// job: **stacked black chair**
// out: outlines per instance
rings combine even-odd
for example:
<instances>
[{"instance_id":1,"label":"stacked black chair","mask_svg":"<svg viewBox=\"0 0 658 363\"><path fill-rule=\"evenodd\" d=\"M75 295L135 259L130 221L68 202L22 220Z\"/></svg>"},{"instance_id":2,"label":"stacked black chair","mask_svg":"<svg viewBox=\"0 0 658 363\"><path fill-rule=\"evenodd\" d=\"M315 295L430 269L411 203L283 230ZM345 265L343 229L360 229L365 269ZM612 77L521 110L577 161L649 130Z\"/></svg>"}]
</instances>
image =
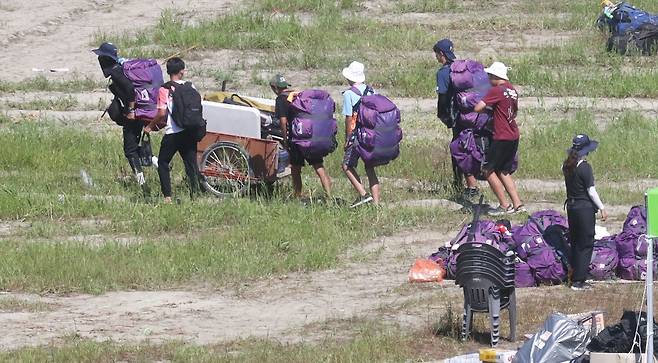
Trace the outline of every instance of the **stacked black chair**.
<instances>
[{"instance_id":1,"label":"stacked black chair","mask_svg":"<svg viewBox=\"0 0 658 363\"><path fill-rule=\"evenodd\" d=\"M516 325L517 321L515 287L515 266L513 253L505 254L489 244L473 243L474 237L474 230L469 235L469 241L458 248L457 269L455 283L463 288L464 298L464 311L462 329L462 340L468 339L472 328L473 314L479 312L489 314L491 325L491 344L494 348L498 343L500 331L500 313L502 309L509 309L511 340L516 340ZM479 210L482 204L482 200L475 213L473 222L471 226L476 226L479 218Z\"/></svg>"}]
</instances>

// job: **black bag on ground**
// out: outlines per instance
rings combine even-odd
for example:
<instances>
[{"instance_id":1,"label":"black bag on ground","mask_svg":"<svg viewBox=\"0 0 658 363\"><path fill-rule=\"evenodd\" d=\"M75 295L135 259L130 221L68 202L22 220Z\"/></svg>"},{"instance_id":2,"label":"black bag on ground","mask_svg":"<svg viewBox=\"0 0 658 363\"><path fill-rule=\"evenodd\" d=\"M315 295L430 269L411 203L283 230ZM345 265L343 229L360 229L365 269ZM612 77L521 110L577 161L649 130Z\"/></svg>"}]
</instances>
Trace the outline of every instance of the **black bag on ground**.
<instances>
[{"instance_id":1,"label":"black bag on ground","mask_svg":"<svg viewBox=\"0 0 658 363\"><path fill-rule=\"evenodd\" d=\"M194 88L190 82L186 82L181 84L177 83L175 85L170 82L165 85L172 93L172 99L173 103L171 116L173 120L178 126L191 132L196 141L200 141L206 133L206 122L203 118L202 98L198 91Z\"/></svg>"},{"instance_id":2,"label":"black bag on ground","mask_svg":"<svg viewBox=\"0 0 658 363\"><path fill-rule=\"evenodd\" d=\"M587 348L591 352L614 353L629 353L627 352L639 353L645 350L647 339L647 324L646 313L640 313L629 311L625 311L622 316L620 322L616 325L605 328L600 334L593 338ZM634 342L636 328L638 328L639 342ZM654 336L654 345L658 344L658 336ZM658 325L654 323L654 329L658 329ZM639 329L638 326L638 318L639 320Z\"/></svg>"},{"instance_id":3,"label":"black bag on ground","mask_svg":"<svg viewBox=\"0 0 658 363\"><path fill-rule=\"evenodd\" d=\"M150 137L149 133L143 132L138 147L138 152L139 158L141 165L145 167L152 166L153 164L152 158L153 156Z\"/></svg>"},{"instance_id":4,"label":"black bag on ground","mask_svg":"<svg viewBox=\"0 0 658 363\"><path fill-rule=\"evenodd\" d=\"M658 45L658 25L650 24L645 24L640 26L636 32L634 32L633 37L638 48L640 52L644 55L651 55L656 54L657 49Z\"/></svg>"}]
</instances>

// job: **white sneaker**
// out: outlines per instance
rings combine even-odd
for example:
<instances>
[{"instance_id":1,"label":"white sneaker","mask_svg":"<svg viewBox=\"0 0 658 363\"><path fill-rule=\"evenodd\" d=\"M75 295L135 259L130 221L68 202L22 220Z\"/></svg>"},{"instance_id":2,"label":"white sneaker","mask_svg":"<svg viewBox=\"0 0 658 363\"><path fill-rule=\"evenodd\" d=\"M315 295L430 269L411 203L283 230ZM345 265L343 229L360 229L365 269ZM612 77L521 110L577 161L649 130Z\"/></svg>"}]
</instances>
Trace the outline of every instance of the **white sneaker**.
<instances>
[{"instance_id":1,"label":"white sneaker","mask_svg":"<svg viewBox=\"0 0 658 363\"><path fill-rule=\"evenodd\" d=\"M138 185L142 186L143 185L146 183L144 175L141 171L140 173L136 173L136 179L138 183Z\"/></svg>"},{"instance_id":2,"label":"white sneaker","mask_svg":"<svg viewBox=\"0 0 658 363\"><path fill-rule=\"evenodd\" d=\"M152 156L152 163L155 168L158 168L158 157L154 156Z\"/></svg>"}]
</instances>

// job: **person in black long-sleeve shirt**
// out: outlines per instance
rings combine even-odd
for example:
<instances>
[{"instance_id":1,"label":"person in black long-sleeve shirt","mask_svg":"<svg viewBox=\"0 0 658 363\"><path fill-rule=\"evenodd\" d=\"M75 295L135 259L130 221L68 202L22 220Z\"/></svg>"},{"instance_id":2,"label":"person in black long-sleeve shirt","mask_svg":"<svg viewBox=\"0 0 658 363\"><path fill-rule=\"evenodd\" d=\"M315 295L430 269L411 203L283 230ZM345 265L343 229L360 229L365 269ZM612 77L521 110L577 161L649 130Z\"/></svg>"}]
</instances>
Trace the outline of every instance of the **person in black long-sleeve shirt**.
<instances>
[{"instance_id":1,"label":"person in black long-sleeve shirt","mask_svg":"<svg viewBox=\"0 0 658 363\"><path fill-rule=\"evenodd\" d=\"M596 190L592 167L584 158L596 149L599 144L584 134L580 134L574 137L572 147L568 152L568 156L563 165L567 197L565 204L567 210L571 242L571 266L573 270L571 289L579 291L589 289L590 285L585 282L586 280L593 251L597 211L600 211L602 220L607 220L607 212Z\"/></svg>"},{"instance_id":2,"label":"person in black long-sleeve shirt","mask_svg":"<svg viewBox=\"0 0 658 363\"><path fill-rule=\"evenodd\" d=\"M109 88L113 95L121 101L122 108L122 112L125 118L121 123L123 128L123 146L124 154L128 161L136 177L137 181L140 186L144 185L145 181L138 151L140 138L144 127L144 121L135 119L135 96L134 85L125 75L118 56L117 48L112 43L103 43L99 48L92 50L98 57L99 64L105 78L110 78L111 82Z\"/></svg>"}]
</instances>

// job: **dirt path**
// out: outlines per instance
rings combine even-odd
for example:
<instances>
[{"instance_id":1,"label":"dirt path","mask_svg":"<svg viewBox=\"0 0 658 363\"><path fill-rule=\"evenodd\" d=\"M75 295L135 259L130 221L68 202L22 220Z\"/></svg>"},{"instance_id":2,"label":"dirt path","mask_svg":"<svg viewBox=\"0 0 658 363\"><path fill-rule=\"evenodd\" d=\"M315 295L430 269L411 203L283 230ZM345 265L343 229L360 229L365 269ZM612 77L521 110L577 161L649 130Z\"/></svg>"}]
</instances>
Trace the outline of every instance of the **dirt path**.
<instances>
[{"instance_id":1,"label":"dirt path","mask_svg":"<svg viewBox=\"0 0 658 363\"><path fill-rule=\"evenodd\" d=\"M47 0L35 0L31 1L13 1L0 8L0 17L4 20L0 30L0 43L4 49L0 56L0 67L4 70L2 79L14 81L38 75L33 69L67 68L71 71L63 74L77 73L100 76L94 57L89 51L92 47L93 36L100 32L134 32L152 25L159 19L162 10L166 8L184 9L201 18L229 10L233 0L173 0L157 2L133 0L122 0L114 2L103 0L68 0L64 2Z\"/></svg>"},{"instance_id":2,"label":"dirt path","mask_svg":"<svg viewBox=\"0 0 658 363\"><path fill-rule=\"evenodd\" d=\"M98 296L78 295L67 297L4 294L0 296L40 302L52 306L52 311L0 313L0 324L5 332L0 338L0 350L57 342L61 337L75 333L85 338L135 343L143 340L158 341L180 339L200 344L214 343L250 337L273 338L284 341L297 341L303 338L304 327L313 323L320 323L329 319L344 319L370 313L388 304L401 304L406 301L431 296L436 293L436 289L420 288L411 293L398 287L406 285L407 268L414 257L426 255L450 238L445 231L417 231L379 239L359 248L357 254L345 256L347 261L367 261L363 262L348 262L337 269L308 273L296 273L280 278L242 285L238 288L219 291L136 291L114 292ZM445 289L455 289L452 285L446 284Z\"/></svg>"}]
</instances>

